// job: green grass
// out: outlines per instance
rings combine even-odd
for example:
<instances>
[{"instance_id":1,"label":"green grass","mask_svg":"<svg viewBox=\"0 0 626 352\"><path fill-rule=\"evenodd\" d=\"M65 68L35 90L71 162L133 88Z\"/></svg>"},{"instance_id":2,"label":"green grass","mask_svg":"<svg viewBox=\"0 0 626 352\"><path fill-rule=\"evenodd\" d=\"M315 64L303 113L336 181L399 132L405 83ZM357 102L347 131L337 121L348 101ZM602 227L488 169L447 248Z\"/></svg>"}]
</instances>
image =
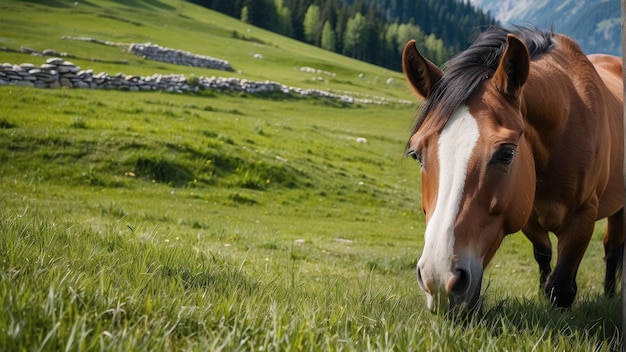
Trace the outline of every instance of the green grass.
<instances>
[{"instance_id":1,"label":"green grass","mask_svg":"<svg viewBox=\"0 0 626 352\"><path fill-rule=\"evenodd\" d=\"M418 167L402 155L415 105L340 106L322 99L264 99L238 94L205 93L194 95L77 90L46 90L0 87L0 334L0 350L142 350L329 350L462 351L471 350L604 351L621 349L620 301L602 296L603 265L600 222L578 276L579 296L571 310L557 313L539 293L537 269L529 242L519 233L508 237L485 273L483 314L467 320L431 315L416 281L414 268L423 244L424 219L420 209ZM278 82L304 86L307 82L290 68L307 65L341 73L337 81L352 81L351 89L374 95L382 87L349 77L362 68L366 76L379 70L253 28L250 34L242 23L185 3L180 14L179 1L136 1L133 15L118 2L81 2L77 9L58 1L4 2L0 25L3 41L42 49L59 44L85 57L104 55L129 61L128 73L151 74L155 72L209 74L191 69L143 61L109 48L57 40L62 35L91 35L106 40L134 40L151 34L150 40L163 45L229 59L249 52L251 43L230 40L232 29L261 39L278 60L255 72L251 79L273 74ZM37 59L19 54L0 52L1 60L17 63ZM121 66L86 61L82 65L117 73ZM411 99L404 85L380 94ZM45 34L26 28L33 21L50 24ZM245 72L259 62L250 58L234 64ZM175 22L179 36L158 28ZM207 42L201 52L192 48L201 38ZM109 27L89 26L89 22L117 23ZM223 52L219 55L209 52L210 44ZM368 144L356 143L356 137L367 137ZM328 82L329 88L341 88L341 83Z\"/></svg>"}]
</instances>

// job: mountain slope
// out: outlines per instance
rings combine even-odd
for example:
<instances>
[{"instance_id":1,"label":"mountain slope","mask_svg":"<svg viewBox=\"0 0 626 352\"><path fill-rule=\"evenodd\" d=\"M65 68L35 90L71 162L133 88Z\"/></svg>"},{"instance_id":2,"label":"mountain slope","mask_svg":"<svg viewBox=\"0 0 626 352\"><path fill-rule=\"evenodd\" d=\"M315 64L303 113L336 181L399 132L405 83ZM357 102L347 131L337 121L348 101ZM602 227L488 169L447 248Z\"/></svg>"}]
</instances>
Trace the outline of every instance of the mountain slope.
<instances>
[{"instance_id":1,"label":"mountain slope","mask_svg":"<svg viewBox=\"0 0 626 352\"><path fill-rule=\"evenodd\" d=\"M530 23L546 29L553 27L555 31L569 35L579 42L585 52L590 53L596 53L601 52L616 55L621 55L620 4L619 0L603 0L599 1L583 0L542 0L538 1L528 0L471 0L474 5L490 12L499 21L504 24L517 24L522 25Z\"/></svg>"}]
</instances>

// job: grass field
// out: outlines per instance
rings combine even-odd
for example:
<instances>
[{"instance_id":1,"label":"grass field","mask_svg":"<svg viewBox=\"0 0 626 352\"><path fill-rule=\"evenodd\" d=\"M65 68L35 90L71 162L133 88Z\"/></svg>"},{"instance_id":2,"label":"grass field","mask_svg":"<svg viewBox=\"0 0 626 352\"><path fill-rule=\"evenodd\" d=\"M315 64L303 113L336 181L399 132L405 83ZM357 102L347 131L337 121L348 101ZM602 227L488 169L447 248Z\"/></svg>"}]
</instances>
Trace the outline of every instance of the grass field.
<instances>
[{"instance_id":1,"label":"grass field","mask_svg":"<svg viewBox=\"0 0 626 352\"><path fill-rule=\"evenodd\" d=\"M191 95L78 90L39 90L0 86L0 238L0 350L82 351L87 350L255 350L518 351L605 351L621 349L619 300L602 297L603 259L601 240L603 222L599 224L578 276L579 297L571 310L557 313L539 293L537 269L529 242L519 233L508 237L485 274L483 314L465 321L430 314L414 275L423 240L424 219L420 209L418 167L402 153L416 105L342 105L320 99L270 99L238 94L207 92ZM270 79L292 86L339 89L400 99L412 99L399 74L350 60L263 31L181 1L81 1L77 8L66 1L5 1L0 6L0 46L63 50L85 59L73 60L84 68L133 74L182 73L208 76L228 73L150 62L108 47L59 39L62 35L91 36L103 40L149 42L229 60L242 77L255 80ZM335 79L316 83L297 69L304 65L338 73ZM42 58L0 51L0 62L44 62ZM128 65L89 61L92 57L128 61ZM232 40L233 30L259 40ZM266 59L258 62L249 54L259 51ZM384 85L387 76L396 78L397 84ZM367 138L368 143L356 143L358 137Z\"/></svg>"}]
</instances>

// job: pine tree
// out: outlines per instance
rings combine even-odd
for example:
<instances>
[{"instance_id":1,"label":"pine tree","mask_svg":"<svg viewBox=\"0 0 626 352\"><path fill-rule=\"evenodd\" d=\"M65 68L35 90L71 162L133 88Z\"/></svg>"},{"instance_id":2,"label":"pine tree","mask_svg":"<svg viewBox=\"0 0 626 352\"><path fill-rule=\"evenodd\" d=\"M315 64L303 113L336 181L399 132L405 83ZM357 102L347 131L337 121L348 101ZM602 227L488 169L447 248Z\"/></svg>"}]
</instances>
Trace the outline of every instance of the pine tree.
<instances>
[{"instance_id":1,"label":"pine tree","mask_svg":"<svg viewBox=\"0 0 626 352\"><path fill-rule=\"evenodd\" d=\"M303 22L304 36L306 41L313 44L318 45L321 33L320 16L320 8L316 5L310 5L307 10Z\"/></svg>"},{"instance_id":2,"label":"pine tree","mask_svg":"<svg viewBox=\"0 0 626 352\"><path fill-rule=\"evenodd\" d=\"M275 0L275 6L277 11L278 21L278 27L277 29L278 33L291 37L294 32L292 22L292 15L291 11L288 7L284 6L284 0Z\"/></svg>"},{"instance_id":3,"label":"pine tree","mask_svg":"<svg viewBox=\"0 0 626 352\"><path fill-rule=\"evenodd\" d=\"M358 59L362 58L369 38L367 38L367 25L365 17L358 11L354 16L348 19L344 36L344 53Z\"/></svg>"},{"instance_id":4,"label":"pine tree","mask_svg":"<svg viewBox=\"0 0 626 352\"><path fill-rule=\"evenodd\" d=\"M246 23L250 23L249 20L248 6L244 6L241 11L241 15L240 17L241 21Z\"/></svg>"},{"instance_id":5,"label":"pine tree","mask_svg":"<svg viewBox=\"0 0 626 352\"><path fill-rule=\"evenodd\" d=\"M330 23L330 21L326 21L324 24L322 32L321 45L322 48L331 51L335 51L336 47L336 41L335 34Z\"/></svg>"}]
</instances>

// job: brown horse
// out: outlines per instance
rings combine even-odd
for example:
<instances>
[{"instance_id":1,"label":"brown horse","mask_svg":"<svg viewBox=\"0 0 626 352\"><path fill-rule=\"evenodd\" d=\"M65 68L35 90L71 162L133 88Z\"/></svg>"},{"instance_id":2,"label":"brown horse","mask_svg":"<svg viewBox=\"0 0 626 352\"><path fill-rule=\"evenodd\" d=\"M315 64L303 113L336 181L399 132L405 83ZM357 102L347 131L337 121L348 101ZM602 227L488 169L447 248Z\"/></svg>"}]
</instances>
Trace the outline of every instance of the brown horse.
<instances>
[{"instance_id":1,"label":"brown horse","mask_svg":"<svg viewBox=\"0 0 626 352\"><path fill-rule=\"evenodd\" d=\"M426 292L428 307L433 311L475 309L479 301L483 271L494 255L506 235L522 230L532 243L540 271L540 281L546 295L557 308L571 307L577 291L576 278L579 265L590 240L596 220L609 217L604 240L606 259L605 293L615 295L616 278L623 247L623 210L624 204L622 172L624 146L622 108L622 63L620 59L604 55L585 56L577 44L566 36L531 28L518 27L512 30L494 28L483 32L469 48L452 59L443 71L422 56L412 40L406 45L403 55L403 69L408 81L419 97L426 98L407 146L408 154L421 163L422 208L426 216L425 244L417 269L418 284ZM553 271L550 264L552 249L549 232L553 232L558 239L557 261Z\"/></svg>"}]
</instances>

